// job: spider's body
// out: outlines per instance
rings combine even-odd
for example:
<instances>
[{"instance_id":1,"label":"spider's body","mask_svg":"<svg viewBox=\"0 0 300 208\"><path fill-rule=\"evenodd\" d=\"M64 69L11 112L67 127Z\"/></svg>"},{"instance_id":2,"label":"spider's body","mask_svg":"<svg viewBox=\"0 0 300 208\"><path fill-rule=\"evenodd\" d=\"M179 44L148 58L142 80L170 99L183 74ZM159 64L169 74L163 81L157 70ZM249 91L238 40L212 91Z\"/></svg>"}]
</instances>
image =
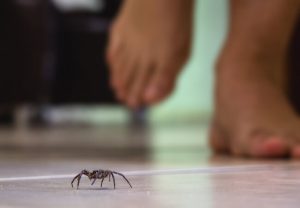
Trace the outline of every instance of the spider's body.
<instances>
[{"instance_id":1,"label":"spider's body","mask_svg":"<svg viewBox=\"0 0 300 208\"><path fill-rule=\"evenodd\" d=\"M75 180L77 179L77 189L78 189L82 175L86 175L91 181L93 178L93 181L91 185L93 185L97 179L101 179L101 188L103 183L103 182L105 178L109 177L109 182L111 177L112 177L113 183L115 189L115 178L114 174L116 174L121 176L124 178L131 188L132 188L132 186L126 177L122 174L121 173L109 170L104 170L98 169L100 170L94 170L91 172L90 172L87 170L83 170L78 174L74 177L71 183L72 187Z\"/></svg>"}]
</instances>

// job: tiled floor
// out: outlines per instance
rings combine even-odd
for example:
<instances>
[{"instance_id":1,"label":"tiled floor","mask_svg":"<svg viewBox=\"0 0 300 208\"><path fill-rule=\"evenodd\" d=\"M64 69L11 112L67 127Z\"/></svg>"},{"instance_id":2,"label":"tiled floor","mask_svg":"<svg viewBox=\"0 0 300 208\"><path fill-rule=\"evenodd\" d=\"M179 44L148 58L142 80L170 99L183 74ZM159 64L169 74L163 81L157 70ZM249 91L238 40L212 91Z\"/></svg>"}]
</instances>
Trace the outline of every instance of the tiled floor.
<instances>
[{"instance_id":1,"label":"tiled floor","mask_svg":"<svg viewBox=\"0 0 300 208\"><path fill-rule=\"evenodd\" d=\"M0 130L0 207L129 207L223 207L300 207L300 162L284 160L280 161L258 161L233 158L222 156L212 156L206 145L206 125L195 124L146 128L138 130L132 128L116 126L43 129L33 129L21 128ZM131 190L122 178L117 177L117 187L114 191L112 183L105 181L102 189L99 182L92 187L87 178L83 178L79 191L70 187L71 177L84 168L91 170L100 168L116 170L125 174L133 185Z\"/></svg>"}]
</instances>

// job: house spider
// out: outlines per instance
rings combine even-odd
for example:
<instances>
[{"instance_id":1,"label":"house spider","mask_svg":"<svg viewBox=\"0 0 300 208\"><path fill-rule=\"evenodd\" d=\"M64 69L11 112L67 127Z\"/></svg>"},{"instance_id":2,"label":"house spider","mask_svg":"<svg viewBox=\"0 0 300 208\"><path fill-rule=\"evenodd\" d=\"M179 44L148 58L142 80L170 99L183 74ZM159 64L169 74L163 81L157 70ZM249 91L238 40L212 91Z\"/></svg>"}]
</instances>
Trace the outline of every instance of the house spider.
<instances>
[{"instance_id":1,"label":"house spider","mask_svg":"<svg viewBox=\"0 0 300 208\"><path fill-rule=\"evenodd\" d=\"M122 174L121 173L109 170L104 170L98 169L100 170L94 170L91 172L90 172L87 170L83 170L78 174L74 177L71 183L72 188L73 186L73 184L76 179L77 179L77 188L78 190L79 186L82 175L86 175L89 179L90 180L94 179L91 185L93 185L97 179L101 179L101 188L104 180L104 179L108 177L110 182L110 180L111 176L113 181L114 187L115 190L115 178L114 174L116 174L121 176L124 178L131 188L132 188L132 186L127 178Z\"/></svg>"}]
</instances>

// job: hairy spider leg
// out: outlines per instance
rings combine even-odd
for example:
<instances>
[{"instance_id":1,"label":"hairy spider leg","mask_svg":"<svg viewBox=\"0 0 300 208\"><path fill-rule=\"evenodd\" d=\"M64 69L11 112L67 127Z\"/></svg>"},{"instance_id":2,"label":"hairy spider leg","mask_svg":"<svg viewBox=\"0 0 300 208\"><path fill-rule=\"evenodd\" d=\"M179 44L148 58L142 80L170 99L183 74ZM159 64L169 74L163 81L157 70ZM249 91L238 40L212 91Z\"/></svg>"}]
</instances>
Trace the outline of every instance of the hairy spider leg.
<instances>
[{"instance_id":1,"label":"hairy spider leg","mask_svg":"<svg viewBox=\"0 0 300 208\"><path fill-rule=\"evenodd\" d=\"M129 181L123 174L113 171L114 174L117 174L123 177L124 178L131 188L132 188L132 186Z\"/></svg>"},{"instance_id":2,"label":"hairy spider leg","mask_svg":"<svg viewBox=\"0 0 300 208\"><path fill-rule=\"evenodd\" d=\"M111 174L109 174L109 183L111 179Z\"/></svg>"},{"instance_id":3,"label":"hairy spider leg","mask_svg":"<svg viewBox=\"0 0 300 208\"><path fill-rule=\"evenodd\" d=\"M79 187L80 181L83 174L84 173L81 173L78 178L77 185L77 190Z\"/></svg>"},{"instance_id":4,"label":"hairy spider leg","mask_svg":"<svg viewBox=\"0 0 300 208\"><path fill-rule=\"evenodd\" d=\"M77 180L77 190L79 187L80 182L82 175L85 173L81 173L76 176L74 178L71 183L71 184L73 188L73 183L75 180L76 178Z\"/></svg>"},{"instance_id":5,"label":"hairy spider leg","mask_svg":"<svg viewBox=\"0 0 300 208\"><path fill-rule=\"evenodd\" d=\"M115 190L115 178L113 172L110 172L110 176L111 175L113 180L114 188Z\"/></svg>"},{"instance_id":6,"label":"hairy spider leg","mask_svg":"<svg viewBox=\"0 0 300 208\"><path fill-rule=\"evenodd\" d=\"M104 176L101 181L101 187L102 187L104 179L106 178Z\"/></svg>"},{"instance_id":7,"label":"hairy spider leg","mask_svg":"<svg viewBox=\"0 0 300 208\"><path fill-rule=\"evenodd\" d=\"M111 171L105 170L107 171L103 171L102 177L101 186L102 188L103 181L104 181L106 177L110 176Z\"/></svg>"},{"instance_id":8,"label":"hairy spider leg","mask_svg":"<svg viewBox=\"0 0 300 208\"><path fill-rule=\"evenodd\" d=\"M71 183L72 189L73 187L73 185L74 181L83 173L80 173L76 175L73 179Z\"/></svg>"}]
</instances>

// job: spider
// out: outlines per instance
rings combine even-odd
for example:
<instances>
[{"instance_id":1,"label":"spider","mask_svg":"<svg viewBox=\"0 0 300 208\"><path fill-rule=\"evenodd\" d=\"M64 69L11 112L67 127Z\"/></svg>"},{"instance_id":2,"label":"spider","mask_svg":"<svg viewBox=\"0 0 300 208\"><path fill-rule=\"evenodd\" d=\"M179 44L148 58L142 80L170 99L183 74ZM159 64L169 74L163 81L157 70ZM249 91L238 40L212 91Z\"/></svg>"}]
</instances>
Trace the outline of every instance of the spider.
<instances>
[{"instance_id":1,"label":"spider","mask_svg":"<svg viewBox=\"0 0 300 208\"><path fill-rule=\"evenodd\" d=\"M87 170L83 170L78 174L74 177L71 183L72 188L73 186L73 184L76 179L77 179L77 188L78 190L79 186L82 175L86 175L89 179L90 180L94 179L91 185L93 185L97 179L102 179L101 182L101 188L103 183L103 182L105 178L109 177L109 182L111 177L112 177L114 186L114 190L115 188L115 178L114 174L116 174L121 176L124 178L131 188L132 188L132 186L126 177L122 174L121 173L109 170L104 170L98 169L100 170L94 170L91 172L90 172Z\"/></svg>"}]
</instances>

